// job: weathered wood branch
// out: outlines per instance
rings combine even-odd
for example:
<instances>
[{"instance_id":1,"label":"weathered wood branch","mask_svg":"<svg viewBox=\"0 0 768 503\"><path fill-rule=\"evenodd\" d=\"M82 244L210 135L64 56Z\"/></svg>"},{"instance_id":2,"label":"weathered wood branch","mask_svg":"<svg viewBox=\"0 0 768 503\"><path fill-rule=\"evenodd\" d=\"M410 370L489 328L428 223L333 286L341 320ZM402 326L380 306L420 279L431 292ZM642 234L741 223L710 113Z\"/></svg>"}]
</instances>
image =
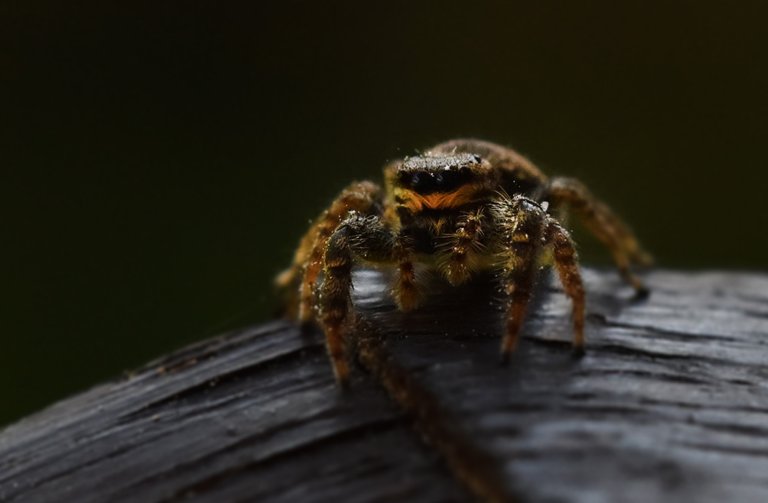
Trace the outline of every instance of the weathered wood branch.
<instances>
[{"instance_id":1,"label":"weathered wood branch","mask_svg":"<svg viewBox=\"0 0 768 503\"><path fill-rule=\"evenodd\" d=\"M303 337L291 323L276 322L231 333L190 347L152 363L121 381L105 384L32 415L0 432L0 501L299 501L416 499L420 501L463 501L471 499L534 501L768 501L768 276L755 274L655 272L647 277L654 294L646 301L636 302L612 274L588 270L588 353L581 359L571 356L568 302L555 285L545 282L538 304L532 309L521 346L508 367L497 364L501 317L490 282L480 281L459 289L442 289L418 312L400 314L386 297L386 283L378 273L363 271L356 276L359 368L348 393L336 388L318 333Z\"/></svg>"}]
</instances>

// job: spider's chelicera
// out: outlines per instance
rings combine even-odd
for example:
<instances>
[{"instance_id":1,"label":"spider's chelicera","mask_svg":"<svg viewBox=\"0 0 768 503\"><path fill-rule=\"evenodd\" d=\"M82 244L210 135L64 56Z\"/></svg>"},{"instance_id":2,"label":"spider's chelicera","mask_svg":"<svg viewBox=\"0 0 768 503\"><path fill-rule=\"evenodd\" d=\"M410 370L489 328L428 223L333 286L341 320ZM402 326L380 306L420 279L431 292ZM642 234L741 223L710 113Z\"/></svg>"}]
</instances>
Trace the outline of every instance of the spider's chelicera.
<instances>
[{"instance_id":1,"label":"spider's chelicera","mask_svg":"<svg viewBox=\"0 0 768 503\"><path fill-rule=\"evenodd\" d=\"M650 264L650 256L644 252L629 229L606 205L594 198L584 186L574 179L546 177L535 165L511 149L484 141L460 139L442 143L415 157L393 162L384 168L385 189L367 181L351 183L317 219L301 241L291 267L277 277L277 284L291 292L289 312L296 312L304 324L317 318L325 334L327 350L338 382L347 382L349 369L345 352L345 323L351 308L352 266L356 263L387 263L397 268L392 294L400 310L416 309L424 293L414 272L417 262L437 271L452 285L462 284L475 273L491 269L498 272L508 299L505 333L500 347L503 359L515 348L542 253L551 252L555 268L573 307L574 349L581 352L584 345L584 292L573 242L569 233L553 215L572 211L598 239L608 247L623 278L641 294L647 291L630 267Z\"/></svg>"}]
</instances>

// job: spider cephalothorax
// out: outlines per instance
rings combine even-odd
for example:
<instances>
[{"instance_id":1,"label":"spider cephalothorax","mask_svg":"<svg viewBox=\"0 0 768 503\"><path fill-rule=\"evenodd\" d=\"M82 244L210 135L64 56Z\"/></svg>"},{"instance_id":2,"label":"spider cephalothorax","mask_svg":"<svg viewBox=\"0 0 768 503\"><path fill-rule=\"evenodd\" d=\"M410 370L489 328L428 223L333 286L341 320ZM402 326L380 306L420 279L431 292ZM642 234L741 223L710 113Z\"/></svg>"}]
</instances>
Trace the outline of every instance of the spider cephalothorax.
<instances>
[{"instance_id":1,"label":"spider cephalothorax","mask_svg":"<svg viewBox=\"0 0 768 503\"><path fill-rule=\"evenodd\" d=\"M453 286L468 280L474 273L490 269L498 272L508 298L506 331L500 348L504 358L515 348L542 252L550 251L565 291L573 302L574 348L580 351L584 344L584 293L574 245L568 232L547 210L573 211L593 234L609 248L622 276L641 294L646 290L629 266L649 264L650 260L630 231L608 207L593 197L579 181L562 178L547 179L532 163L509 148L478 140L454 140L435 146L423 154L391 163L384 168L385 191L369 181L351 183L313 224L300 243L292 266L276 279L279 286L289 289L292 306L303 323L318 319L324 331L329 355L337 378L342 383L348 379L348 367L345 351L345 324L350 308L351 270L354 263L388 263L397 269L392 295L402 311L416 308L424 294L415 275L415 263L440 272Z\"/></svg>"}]
</instances>

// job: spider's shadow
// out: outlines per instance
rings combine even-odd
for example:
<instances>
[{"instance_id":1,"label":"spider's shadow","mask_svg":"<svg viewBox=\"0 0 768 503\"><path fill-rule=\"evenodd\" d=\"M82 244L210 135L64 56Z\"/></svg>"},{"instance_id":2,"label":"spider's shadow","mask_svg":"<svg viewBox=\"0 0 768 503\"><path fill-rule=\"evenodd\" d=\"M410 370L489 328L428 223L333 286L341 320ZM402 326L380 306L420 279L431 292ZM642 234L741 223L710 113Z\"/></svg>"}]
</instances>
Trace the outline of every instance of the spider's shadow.
<instances>
[{"instance_id":1,"label":"spider's shadow","mask_svg":"<svg viewBox=\"0 0 768 503\"><path fill-rule=\"evenodd\" d=\"M479 275L468 283L453 287L437 276L422 277L426 297L419 309L404 313L399 310L390 296L391 272L363 269L355 272L355 309L361 319L383 339L394 356L420 368L455 366L456 372L474 372L495 374L508 383L522 378L526 381L540 378L554 385L562 384L556 376L566 380L583 365L580 355L573 353L571 346L572 329L569 302L550 270L543 271L539 276L522 333L522 341L506 367L499 364L499 347L504 328L504 298L497 280L493 275ZM588 335L605 316L613 316L637 301L626 295L620 282L606 281L602 273L591 282L594 271L589 270L586 275L588 295Z\"/></svg>"}]
</instances>

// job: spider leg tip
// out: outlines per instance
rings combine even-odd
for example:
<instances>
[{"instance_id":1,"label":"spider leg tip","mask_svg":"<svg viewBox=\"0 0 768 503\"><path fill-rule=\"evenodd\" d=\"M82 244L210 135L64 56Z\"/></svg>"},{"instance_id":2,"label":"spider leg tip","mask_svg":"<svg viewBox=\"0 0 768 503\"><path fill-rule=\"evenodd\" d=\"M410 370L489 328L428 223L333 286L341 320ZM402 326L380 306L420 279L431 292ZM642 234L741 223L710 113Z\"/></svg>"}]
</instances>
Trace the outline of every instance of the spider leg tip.
<instances>
[{"instance_id":1,"label":"spider leg tip","mask_svg":"<svg viewBox=\"0 0 768 503\"><path fill-rule=\"evenodd\" d=\"M337 382L337 386L342 393L348 393L351 389L350 379L347 377L341 378L337 377L336 382Z\"/></svg>"},{"instance_id":2,"label":"spider leg tip","mask_svg":"<svg viewBox=\"0 0 768 503\"><path fill-rule=\"evenodd\" d=\"M651 291L648 287L642 285L636 288L635 293L632 297L632 301L642 301L647 299L650 297Z\"/></svg>"},{"instance_id":3,"label":"spider leg tip","mask_svg":"<svg viewBox=\"0 0 768 503\"><path fill-rule=\"evenodd\" d=\"M572 355L574 359L580 359L584 357L586 352L584 346L582 345L574 345L572 349Z\"/></svg>"}]
</instances>

